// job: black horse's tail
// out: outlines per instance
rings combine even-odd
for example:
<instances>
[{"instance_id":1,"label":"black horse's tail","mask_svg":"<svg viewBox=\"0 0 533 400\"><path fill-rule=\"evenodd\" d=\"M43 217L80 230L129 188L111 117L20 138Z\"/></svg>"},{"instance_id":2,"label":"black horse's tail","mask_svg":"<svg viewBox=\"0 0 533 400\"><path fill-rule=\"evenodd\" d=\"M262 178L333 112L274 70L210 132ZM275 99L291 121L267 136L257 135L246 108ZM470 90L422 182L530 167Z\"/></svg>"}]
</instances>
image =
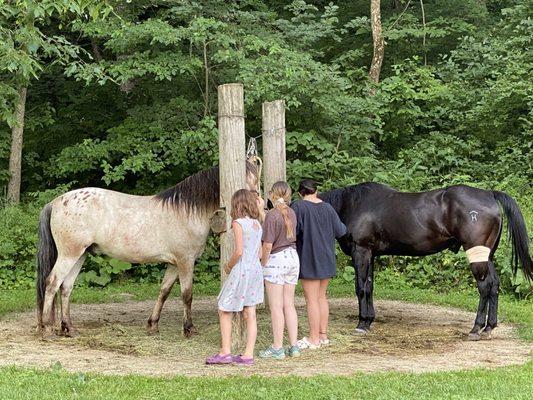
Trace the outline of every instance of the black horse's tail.
<instances>
[{"instance_id":1,"label":"black horse's tail","mask_svg":"<svg viewBox=\"0 0 533 400\"><path fill-rule=\"evenodd\" d=\"M52 208L52 204L47 204L41 212L39 223L39 241L37 257L37 281L36 285L37 295L37 312L38 326L42 328L42 317L46 286L46 281L57 259L57 250L51 230L50 223ZM55 298L52 308L55 311ZM55 312L52 312L52 318L55 318Z\"/></svg>"},{"instance_id":2,"label":"black horse's tail","mask_svg":"<svg viewBox=\"0 0 533 400\"><path fill-rule=\"evenodd\" d=\"M513 272L516 276L519 260L522 267L522 269L527 280L533 280L533 262L529 252L529 239L524 219L517 203L512 197L505 193L497 191L492 191L495 198L501 205L507 217L508 223L508 231L512 241L512 256L511 261Z\"/></svg>"}]
</instances>

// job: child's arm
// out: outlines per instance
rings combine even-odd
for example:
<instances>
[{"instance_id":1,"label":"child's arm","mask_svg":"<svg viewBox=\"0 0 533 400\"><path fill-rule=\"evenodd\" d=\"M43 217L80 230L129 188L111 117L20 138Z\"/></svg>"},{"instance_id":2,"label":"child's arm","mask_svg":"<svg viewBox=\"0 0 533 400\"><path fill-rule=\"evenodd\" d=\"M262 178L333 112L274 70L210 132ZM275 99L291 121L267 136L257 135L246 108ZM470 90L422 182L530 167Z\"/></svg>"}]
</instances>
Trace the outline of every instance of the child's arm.
<instances>
[{"instance_id":1,"label":"child's arm","mask_svg":"<svg viewBox=\"0 0 533 400\"><path fill-rule=\"evenodd\" d=\"M262 248L262 252L260 249L260 253L262 253L262 255L260 255L261 263L264 267L268 261L273 245L272 243L264 242L263 241Z\"/></svg>"},{"instance_id":2,"label":"child's arm","mask_svg":"<svg viewBox=\"0 0 533 400\"><path fill-rule=\"evenodd\" d=\"M265 215L266 217L265 208L265 202L262 197L258 194L257 203L259 214L258 220L262 223L265 221Z\"/></svg>"},{"instance_id":3,"label":"child's arm","mask_svg":"<svg viewBox=\"0 0 533 400\"><path fill-rule=\"evenodd\" d=\"M232 255L230 259L224 267L224 271L228 274L230 273L232 268L234 267L241 257L243 252L243 238L242 227L238 222L234 221L232 223L232 227L234 235L234 250Z\"/></svg>"}]
</instances>

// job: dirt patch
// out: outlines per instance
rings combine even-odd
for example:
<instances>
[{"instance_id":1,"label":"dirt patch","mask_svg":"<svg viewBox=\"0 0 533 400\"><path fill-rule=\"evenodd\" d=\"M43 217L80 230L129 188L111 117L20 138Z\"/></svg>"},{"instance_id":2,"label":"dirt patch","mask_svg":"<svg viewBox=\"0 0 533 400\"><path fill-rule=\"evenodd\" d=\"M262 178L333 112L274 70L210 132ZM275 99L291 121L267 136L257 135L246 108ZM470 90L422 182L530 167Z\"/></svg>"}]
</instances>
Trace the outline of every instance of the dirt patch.
<instances>
[{"instance_id":1,"label":"dirt patch","mask_svg":"<svg viewBox=\"0 0 533 400\"><path fill-rule=\"evenodd\" d=\"M358 372L393 371L436 371L498 366L526 363L531 357L533 344L520 341L513 326L502 324L494 332L492 341L467 342L467 335L475 314L455 309L393 301L376 301L377 319L370 334L363 336L354 334L357 317L357 305L355 299L331 299L330 304L331 319L330 328L331 347L306 352L298 359L286 359L282 361L258 360L255 366L243 369L235 366L209 367L204 365L205 356L217 352L219 344L219 337L215 298L205 297L193 302L194 323L201 334L186 340L181 333L182 306L178 299L167 301L160 323L160 335L147 336L143 327L153 307L153 301L71 306L73 319L81 334L78 338L59 338L51 342L44 342L34 333L35 312L12 314L2 318L0 328L0 365L13 365L47 367L60 364L69 371L95 372L109 374L120 374L210 376L245 375L253 374L270 376L327 374L348 375ZM269 314L264 308L258 311L259 334L257 349L265 348L270 342ZM307 332L304 302L299 298L297 303L301 332Z\"/></svg>"}]
</instances>

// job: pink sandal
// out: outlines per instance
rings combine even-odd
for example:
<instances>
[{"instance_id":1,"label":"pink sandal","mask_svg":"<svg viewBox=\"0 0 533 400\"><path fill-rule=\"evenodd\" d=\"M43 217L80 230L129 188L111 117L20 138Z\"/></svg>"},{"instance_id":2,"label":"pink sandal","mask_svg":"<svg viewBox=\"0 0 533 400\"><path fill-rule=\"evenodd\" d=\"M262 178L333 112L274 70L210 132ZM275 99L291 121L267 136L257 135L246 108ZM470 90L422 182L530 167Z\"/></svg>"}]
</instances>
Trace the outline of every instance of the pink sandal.
<instances>
[{"instance_id":1,"label":"pink sandal","mask_svg":"<svg viewBox=\"0 0 533 400\"><path fill-rule=\"evenodd\" d=\"M219 354L217 354L206 358L208 359L204 362L208 365L217 365L232 364L234 360L234 357L230 354L223 355Z\"/></svg>"},{"instance_id":2,"label":"pink sandal","mask_svg":"<svg viewBox=\"0 0 533 400\"><path fill-rule=\"evenodd\" d=\"M254 358L243 358L242 355L238 355L233 357L233 362L237 365L242 365L249 366L254 364Z\"/></svg>"}]
</instances>

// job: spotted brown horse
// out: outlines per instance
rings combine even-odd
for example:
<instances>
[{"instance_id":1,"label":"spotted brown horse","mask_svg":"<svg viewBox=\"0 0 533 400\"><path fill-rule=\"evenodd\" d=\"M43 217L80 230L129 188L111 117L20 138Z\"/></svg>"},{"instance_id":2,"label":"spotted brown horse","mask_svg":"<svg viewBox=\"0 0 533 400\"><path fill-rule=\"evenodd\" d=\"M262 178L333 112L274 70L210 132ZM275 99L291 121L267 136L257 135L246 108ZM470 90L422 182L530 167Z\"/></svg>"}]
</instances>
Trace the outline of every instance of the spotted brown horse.
<instances>
[{"instance_id":1,"label":"spotted brown horse","mask_svg":"<svg viewBox=\"0 0 533 400\"><path fill-rule=\"evenodd\" d=\"M61 316L60 333L66 336L74 336L77 332L70 318L69 299L76 279L88 253L105 254L117 259L136 264L147 263L166 263L167 267L158 298L147 324L148 333L158 332L158 324L162 308L175 282L179 278L184 310L183 330L186 337L196 333L191 314L193 271L195 260L202 254L210 229L211 216L219 206L219 172L217 166L190 176L176 185L155 195L138 196L97 188L85 188L74 190L59 196L46 205L41 212L39 227L39 245L37 259L37 284L38 328L43 332L43 336L49 337L55 335L55 295L60 290L61 304ZM247 162L247 189L257 189L257 171L254 164Z\"/></svg>"}]
</instances>

